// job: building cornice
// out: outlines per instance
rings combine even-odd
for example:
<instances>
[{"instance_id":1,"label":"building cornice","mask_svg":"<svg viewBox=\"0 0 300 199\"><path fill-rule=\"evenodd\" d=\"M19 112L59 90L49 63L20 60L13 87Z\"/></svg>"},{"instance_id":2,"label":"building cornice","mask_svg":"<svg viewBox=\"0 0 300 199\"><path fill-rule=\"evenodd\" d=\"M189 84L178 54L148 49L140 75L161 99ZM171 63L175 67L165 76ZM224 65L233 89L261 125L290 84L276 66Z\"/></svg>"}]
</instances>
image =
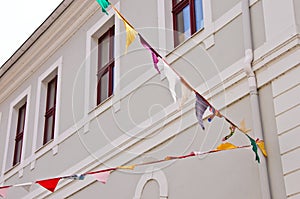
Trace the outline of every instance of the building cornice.
<instances>
[{"instance_id":1,"label":"building cornice","mask_svg":"<svg viewBox=\"0 0 300 199\"><path fill-rule=\"evenodd\" d=\"M0 103L4 101L11 93L26 81L26 79L40 67L44 63L62 46L71 38L74 34L100 7L93 1L84 1L64 0L47 19L27 40L1 68L0 71L0 90L4 92L0 92Z\"/></svg>"}]
</instances>

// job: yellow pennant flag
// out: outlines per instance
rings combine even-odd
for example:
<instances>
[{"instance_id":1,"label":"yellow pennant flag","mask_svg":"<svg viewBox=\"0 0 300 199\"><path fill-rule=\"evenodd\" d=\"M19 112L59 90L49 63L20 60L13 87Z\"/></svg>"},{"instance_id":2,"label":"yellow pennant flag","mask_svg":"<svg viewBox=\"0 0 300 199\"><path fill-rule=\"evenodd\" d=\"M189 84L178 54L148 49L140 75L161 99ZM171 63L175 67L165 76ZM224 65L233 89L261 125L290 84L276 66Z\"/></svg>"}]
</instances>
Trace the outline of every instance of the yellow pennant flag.
<instances>
[{"instance_id":1,"label":"yellow pennant flag","mask_svg":"<svg viewBox=\"0 0 300 199\"><path fill-rule=\"evenodd\" d=\"M119 166L116 168L120 169L123 169L134 170L134 169L136 165L128 165L124 166Z\"/></svg>"},{"instance_id":2,"label":"yellow pennant flag","mask_svg":"<svg viewBox=\"0 0 300 199\"><path fill-rule=\"evenodd\" d=\"M256 142L259 148L265 157L267 157L267 153L265 149L265 145L263 140L260 140Z\"/></svg>"},{"instance_id":3,"label":"yellow pennant flag","mask_svg":"<svg viewBox=\"0 0 300 199\"><path fill-rule=\"evenodd\" d=\"M124 21L125 28L126 32L126 48L125 52L127 52L127 49L130 44L134 41L137 34L137 32L130 26Z\"/></svg>"},{"instance_id":4,"label":"yellow pennant flag","mask_svg":"<svg viewBox=\"0 0 300 199\"><path fill-rule=\"evenodd\" d=\"M236 146L228 142L220 144L217 148L217 150L225 150L238 148Z\"/></svg>"},{"instance_id":5,"label":"yellow pennant flag","mask_svg":"<svg viewBox=\"0 0 300 199\"><path fill-rule=\"evenodd\" d=\"M137 34L138 34L136 30L131 26L130 26L126 20L126 19L123 18L119 12L115 9L117 15L124 23L126 34L126 43L125 54L127 51L127 49L130 44L135 40Z\"/></svg>"}]
</instances>

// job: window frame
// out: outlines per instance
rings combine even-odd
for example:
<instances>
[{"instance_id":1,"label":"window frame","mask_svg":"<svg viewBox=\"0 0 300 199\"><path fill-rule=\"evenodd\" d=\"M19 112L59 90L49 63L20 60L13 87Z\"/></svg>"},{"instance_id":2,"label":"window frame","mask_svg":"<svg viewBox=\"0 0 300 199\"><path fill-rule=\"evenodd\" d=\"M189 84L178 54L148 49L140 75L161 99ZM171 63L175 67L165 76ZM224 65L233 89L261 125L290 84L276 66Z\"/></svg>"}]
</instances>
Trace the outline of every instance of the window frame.
<instances>
[{"instance_id":1,"label":"window frame","mask_svg":"<svg viewBox=\"0 0 300 199\"><path fill-rule=\"evenodd\" d=\"M97 105L101 104L103 102L113 94L114 73L115 59L115 51L114 47L115 43L115 27L113 24L98 40L98 54L97 59L98 57L97 68L97 102L96 100ZM109 58L108 63L103 66L101 66L101 43L107 36L109 39ZM108 89L107 98L101 100L101 79L104 75L108 74Z\"/></svg>"},{"instance_id":2,"label":"window frame","mask_svg":"<svg viewBox=\"0 0 300 199\"><path fill-rule=\"evenodd\" d=\"M17 125L15 139L15 144L13 158L13 162L12 166L14 166L20 163L22 155L23 140L24 134L25 125L26 117L26 110L27 102L26 102L19 108L18 113ZM20 119L23 118L23 122L22 120L23 125L24 126L20 127L21 122ZM22 112L24 115L21 117ZM21 145L19 145L19 142L21 142ZM24 112L21 111L24 109ZM20 129L21 128L23 129Z\"/></svg>"},{"instance_id":3,"label":"window frame","mask_svg":"<svg viewBox=\"0 0 300 199\"><path fill-rule=\"evenodd\" d=\"M190 15L190 21L189 19L190 25L190 29L191 35L198 31L196 28L196 21L195 4L195 0L181 0L181 1L176 3L177 0L172 0L172 11L173 19L174 41L174 45L175 47L179 45L180 44L177 33L178 31L177 24L178 26L177 19L177 15L181 12L182 12L185 7L189 5L190 7L190 11L189 9ZM201 0L202 6L202 16L203 14L203 0ZM202 26L199 30L203 28Z\"/></svg>"},{"instance_id":4,"label":"window frame","mask_svg":"<svg viewBox=\"0 0 300 199\"><path fill-rule=\"evenodd\" d=\"M57 87L57 75L55 75L55 77L50 80L47 84L46 104L46 108L44 118L45 116L44 126L43 145L47 144L50 141L54 139L55 122L56 106ZM49 89L52 83L54 83L54 95L52 96L53 98L53 106L51 107L49 107L50 97L51 89ZM51 132L48 132L48 126L49 118L50 118L53 117L52 128ZM49 134L51 134L49 140L47 139Z\"/></svg>"}]
</instances>

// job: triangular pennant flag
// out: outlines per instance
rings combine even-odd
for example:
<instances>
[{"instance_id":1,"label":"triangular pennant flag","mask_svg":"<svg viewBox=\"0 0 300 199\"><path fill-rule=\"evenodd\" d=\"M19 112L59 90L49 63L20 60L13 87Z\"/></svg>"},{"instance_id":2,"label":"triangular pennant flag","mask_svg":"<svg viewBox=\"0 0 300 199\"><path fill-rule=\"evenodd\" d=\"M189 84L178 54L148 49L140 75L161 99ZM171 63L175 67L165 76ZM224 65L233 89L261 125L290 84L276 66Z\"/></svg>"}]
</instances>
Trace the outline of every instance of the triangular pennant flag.
<instances>
[{"instance_id":1,"label":"triangular pennant flag","mask_svg":"<svg viewBox=\"0 0 300 199\"><path fill-rule=\"evenodd\" d=\"M107 10L106 12L106 8L111 4L106 0L96 0L101 7L102 8L102 12L106 13L108 16Z\"/></svg>"},{"instance_id":2,"label":"triangular pennant flag","mask_svg":"<svg viewBox=\"0 0 300 199\"><path fill-rule=\"evenodd\" d=\"M177 100L175 89L177 83L180 79L174 71L168 66L167 66L165 62L163 62L164 64L164 73L168 80L169 84L169 89L171 93L172 97L175 103Z\"/></svg>"},{"instance_id":3,"label":"triangular pennant flag","mask_svg":"<svg viewBox=\"0 0 300 199\"><path fill-rule=\"evenodd\" d=\"M151 52L152 56L152 58L154 65L155 68L158 72L160 75L160 71L157 65L158 61L159 61L158 58L159 56L161 59L161 56L149 45L143 37L139 34L141 44L147 49Z\"/></svg>"},{"instance_id":4,"label":"triangular pennant flag","mask_svg":"<svg viewBox=\"0 0 300 199\"><path fill-rule=\"evenodd\" d=\"M84 174L78 175L77 174L70 176L62 177L63 179L78 180L84 180L85 176Z\"/></svg>"},{"instance_id":5,"label":"triangular pennant flag","mask_svg":"<svg viewBox=\"0 0 300 199\"><path fill-rule=\"evenodd\" d=\"M203 124L203 115L208 106L209 106L205 100L197 93L195 93L196 95L196 99L195 106L196 116L198 120L198 122L202 128L204 131L205 129L205 128Z\"/></svg>"},{"instance_id":6,"label":"triangular pennant flag","mask_svg":"<svg viewBox=\"0 0 300 199\"><path fill-rule=\"evenodd\" d=\"M135 32L137 31L135 30L124 21L124 24L126 32L126 51L127 53L127 49L130 44L134 41L136 36L139 33Z\"/></svg>"},{"instance_id":7,"label":"triangular pennant flag","mask_svg":"<svg viewBox=\"0 0 300 199\"><path fill-rule=\"evenodd\" d=\"M222 117L221 113L216 109L214 107L210 107L210 111L213 113L208 117L208 122L211 122L212 120L215 116Z\"/></svg>"},{"instance_id":8,"label":"triangular pennant flag","mask_svg":"<svg viewBox=\"0 0 300 199\"><path fill-rule=\"evenodd\" d=\"M222 139L222 141L226 141L227 140L231 137L232 137L235 132L236 127L232 125L228 128L230 129L230 133Z\"/></svg>"},{"instance_id":9,"label":"triangular pennant flag","mask_svg":"<svg viewBox=\"0 0 300 199\"><path fill-rule=\"evenodd\" d=\"M127 51L127 49L131 43L135 40L137 34L138 34L134 28L128 24L127 20L124 19L116 9L116 13L119 18L123 21L125 27L126 35L126 43L125 54Z\"/></svg>"},{"instance_id":10,"label":"triangular pennant flag","mask_svg":"<svg viewBox=\"0 0 300 199\"><path fill-rule=\"evenodd\" d=\"M106 184L107 181L111 172L112 171L105 171L107 172L102 172L93 174L93 175L96 179L98 181L104 184Z\"/></svg>"},{"instance_id":11,"label":"triangular pennant flag","mask_svg":"<svg viewBox=\"0 0 300 199\"><path fill-rule=\"evenodd\" d=\"M2 198L6 198L8 189L10 188L10 186L6 186L4 187L0 187L0 195Z\"/></svg>"},{"instance_id":12,"label":"triangular pennant flag","mask_svg":"<svg viewBox=\"0 0 300 199\"><path fill-rule=\"evenodd\" d=\"M259 164L260 163L260 159L258 153L258 147L255 140L252 138L247 134L245 134L249 139L252 146L252 149L255 154L256 157L255 158L256 162L257 160Z\"/></svg>"},{"instance_id":13,"label":"triangular pennant flag","mask_svg":"<svg viewBox=\"0 0 300 199\"><path fill-rule=\"evenodd\" d=\"M246 127L246 123L244 119L240 122L240 125L239 129L244 133L249 133L247 132L251 131L251 129L247 129Z\"/></svg>"},{"instance_id":14,"label":"triangular pennant flag","mask_svg":"<svg viewBox=\"0 0 300 199\"><path fill-rule=\"evenodd\" d=\"M52 192L54 192L56 187L58 183L61 178L52 178L54 179L49 179L37 181L36 183L40 184L42 186Z\"/></svg>"},{"instance_id":15,"label":"triangular pennant flag","mask_svg":"<svg viewBox=\"0 0 300 199\"><path fill-rule=\"evenodd\" d=\"M182 108L182 107L189 97L191 95L192 91L192 90L183 83L181 83L181 95L180 108Z\"/></svg>"},{"instance_id":16,"label":"triangular pennant flag","mask_svg":"<svg viewBox=\"0 0 300 199\"><path fill-rule=\"evenodd\" d=\"M33 183L26 183L22 184L14 185L14 187L20 187L24 188L27 192L30 192L31 187Z\"/></svg>"},{"instance_id":17,"label":"triangular pennant flag","mask_svg":"<svg viewBox=\"0 0 300 199\"><path fill-rule=\"evenodd\" d=\"M119 166L116 168L121 169L135 170L133 169L137 166L135 165L126 165L124 166Z\"/></svg>"},{"instance_id":18,"label":"triangular pennant flag","mask_svg":"<svg viewBox=\"0 0 300 199\"><path fill-rule=\"evenodd\" d=\"M24 185L22 186L27 192L31 192L30 191L32 184L28 185Z\"/></svg>"},{"instance_id":19,"label":"triangular pennant flag","mask_svg":"<svg viewBox=\"0 0 300 199\"><path fill-rule=\"evenodd\" d=\"M238 148L236 146L228 142L220 144L217 148L217 150L226 150Z\"/></svg>"},{"instance_id":20,"label":"triangular pennant flag","mask_svg":"<svg viewBox=\"0 0 300 199\"><path fill-rule=\"evenodd\" d=\"M265 149L265 145L263 140L257 140L256 142L259 148L265 157L267 157L267 153Z\"/></svg>"}]
</instances>

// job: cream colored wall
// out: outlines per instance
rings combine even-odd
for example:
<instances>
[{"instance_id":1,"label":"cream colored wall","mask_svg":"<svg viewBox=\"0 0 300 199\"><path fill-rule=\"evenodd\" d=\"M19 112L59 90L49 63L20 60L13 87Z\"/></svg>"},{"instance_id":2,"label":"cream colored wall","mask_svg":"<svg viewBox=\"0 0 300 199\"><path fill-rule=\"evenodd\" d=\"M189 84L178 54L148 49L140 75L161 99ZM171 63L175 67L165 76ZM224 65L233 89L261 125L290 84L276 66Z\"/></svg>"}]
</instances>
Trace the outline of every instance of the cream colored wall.
<instances>
[{"instance_id":1,"label":"cream colored wall","mask_svg":"<svg viewBox=\"0 0 300 199\"><path fill-rule=\"evenodd\" d=\"M299 83L300 68L299 65L294 68L288 71L285 75L280 77L272 82L272 87L273 93L275 114L277 127L277 131L280 145L280 151L283 170L284 179L285 183L286 191L288 198L293 198L299 196L299 187L296 185L300 178L299 170L300 168L299 156L300 152L299 147L299 121L297 118L299 111L299 88L300 90Z\"/></svg>"},{"instance_id":2,"label":"cream colored wall","mask_svg":"<svg viewBox=\"0 0 300 199\"><path fill-rule=\"evenodd\" d=\"M85 2L84 7L82 1L75 1L49 31L15 66L19 71L21 66L33 72L24 80L21 75L18 85L8 87L0 96L0 112L2 112L0 146L4 146L7 126L7 117L9 104L26 86L32 85L31 107L29 129L34 129L37 78L61 56L63 57L62 68L62 84L59 137L32 156L32 131L28 134L26 153L27 159L22 167L22 177L18 169L1 179L7 184L20 183L57 176L66 175L155 159L161 159L168 155L181 155L196 150L204 151L213 149L219 144L222 137L228 133L228 124L216 117L211 124L205 120L206 132L200 130L194 111L194 95L190 98L182 111L178 111L178 106L173 104L164 75L158 75L153 68L151 56L136 39L124 56L125 37L123 23L118 24L121 31L118 56L120 75L120 99L114 101L115 97L86 114L85 108L89 102L86 95L86 60L87 32L98 22L107 18L100 10L96 2ZM296 114L298 110L297 100L298 78L292 76L298 75L298 66L285 73L288 67L296 62L297 53L279 56L298 45L293 31L289 32L294 23L290 10L293 1L272 3L268 0L263 1L251 1L252 5L251 10L254 41L254 68L258 77L262 104L269 104L268 108L262 107L263 123L265 133L277 131L279 136L267 136L266 140L280 151L281 156L266 146L270 153L270 163L283 164L283 175L280 166L269 166L272 193L274 197L286 192L291 198L299 196L299 190L295 186L299 175L297 157L298 151ZM212 22L174 50L171 36L167 37L166 45L169 52L165 57L199 92L204 94L212 103L237 124L244 118L250 129L252 124L247 80L243 70L244 51L240 1L230 1L219 8L216 1L212 1L211 6ZM200 194L205 198L215 197L236 198L261 198L258 171L259 165L254 160L254 155L251 149L246 149L209 155L203 159L193 158L175 162L169 165L156 165L165 173L168 184L170 198L198 198ZM38 186L32 186L30 194L21 188L15 188L9 194L9 198L92 198L102 196L106 198L133 198L139 181L147 168L141 168L131 172L114 172L105 186L91 178L76 182L60 182L56 192L51 194ZM161 35L155 28L159 25L158 1L127 0L119 2L120 10L154 47L164 46ZM236 145L249 144L248 140L240 134L236 134L230 141ZM143 197L148 199L158 188L152 184L146 187ZM61 35L51 39L48 48L41 46L44 40L57 30ZM36 49L49 54L41 56L43 61L29 55ZM9 76L23 74L12 68L1 81L5 83ZM171 12L165 12L166 27L171 28L172 22ZM269 101L274 99L275 118L267 118L272 105ZM120 109L116 111L114 105L120 100ZM280 8L282 9L274 19L272 15ZM49 53L51 42L57 46ZM166 10L170 11L170 2L165 4ZM223 179L230 179L232 183L226 183ZM57 29L64 24L65 30ZM270 85L266 87L272 81L272 93L270 89ZM95 67L95 63L91 62L91 67ZM281 187L284 179L285 188ZM276 27L282 31L275 31ZM0 153L3 158L2 147Z\"/></svg>"}]
</instances>

